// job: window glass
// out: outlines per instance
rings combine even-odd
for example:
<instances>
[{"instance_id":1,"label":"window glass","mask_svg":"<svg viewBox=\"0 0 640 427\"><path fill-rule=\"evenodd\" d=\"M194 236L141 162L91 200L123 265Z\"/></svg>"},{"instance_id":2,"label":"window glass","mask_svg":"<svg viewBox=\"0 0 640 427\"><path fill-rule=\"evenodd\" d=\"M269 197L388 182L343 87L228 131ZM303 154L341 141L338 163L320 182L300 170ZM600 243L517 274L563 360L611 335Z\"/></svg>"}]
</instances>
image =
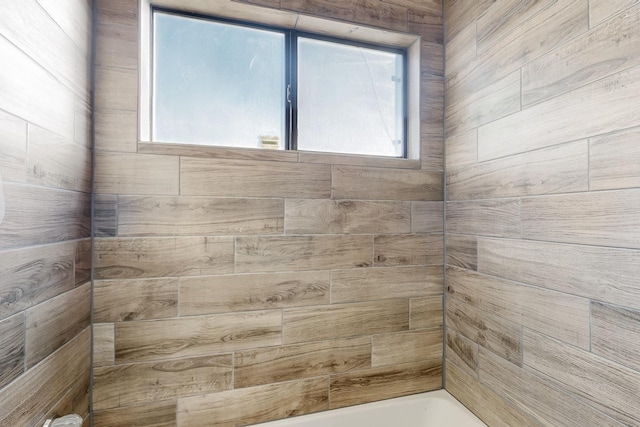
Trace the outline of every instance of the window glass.
<instances>
[{"instance_id":1,"label":"window glass","mask_svg":"<svg viewBox=\"0 0 640 427\"><path fill-rule=\"evenodd\" d=\"M171 142L243 147L285 148L285 33L253 28L159 12L154 12L152 139L158 142Z\"/></svg>"},{"instance_id":2,"label":"window glass","mask_svg":"<svg viewBox=\"0 0 640 427\"><path fill-rule=\"evenodd\" d=\"M404 84L403 56L396 53L356 46L301 37L298 40L297 148L304 150L403 157L404 153Z\"/></svg>"}]
</instances>

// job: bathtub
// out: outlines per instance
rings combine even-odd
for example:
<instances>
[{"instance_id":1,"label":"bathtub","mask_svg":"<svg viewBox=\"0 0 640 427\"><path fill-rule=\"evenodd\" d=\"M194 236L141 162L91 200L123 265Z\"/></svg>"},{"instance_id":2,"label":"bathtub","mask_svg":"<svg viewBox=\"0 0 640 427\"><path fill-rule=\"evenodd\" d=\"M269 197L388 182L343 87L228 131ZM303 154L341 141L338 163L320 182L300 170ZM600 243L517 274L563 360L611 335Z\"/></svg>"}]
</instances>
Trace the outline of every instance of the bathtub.
<instances>
[{"instance_id":1,"label":"bathtub","mask_svg":"<svg viewBox=\"0 0 640 427\"><path fill-rule=\"evenodd\" d=\"M275 421L268 422L254 425L258 427L412 427L481 427L486 425L481 421L445 390L436 391L333 410Z\"/></svg>"}]
</instances>

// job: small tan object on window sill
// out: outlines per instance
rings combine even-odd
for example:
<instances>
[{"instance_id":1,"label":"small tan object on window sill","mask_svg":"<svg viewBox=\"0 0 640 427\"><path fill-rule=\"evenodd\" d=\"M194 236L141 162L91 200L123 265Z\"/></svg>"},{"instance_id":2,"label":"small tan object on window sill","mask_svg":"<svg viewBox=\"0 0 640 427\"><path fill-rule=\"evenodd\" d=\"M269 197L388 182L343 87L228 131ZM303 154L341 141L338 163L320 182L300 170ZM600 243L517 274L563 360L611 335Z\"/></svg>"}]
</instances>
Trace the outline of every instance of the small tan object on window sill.
<instances>
[{"instance_id":1,"label":"small tan object on window sill","mask_svg":"<svg viewBox=\"0 0 640 427\"><path fill-rule=\"evenodd\" d=\"M261 138L262 148L267 149L275 149L275 150L279 149L279 136L261 135Z\"/></svg>"}]
</instances>

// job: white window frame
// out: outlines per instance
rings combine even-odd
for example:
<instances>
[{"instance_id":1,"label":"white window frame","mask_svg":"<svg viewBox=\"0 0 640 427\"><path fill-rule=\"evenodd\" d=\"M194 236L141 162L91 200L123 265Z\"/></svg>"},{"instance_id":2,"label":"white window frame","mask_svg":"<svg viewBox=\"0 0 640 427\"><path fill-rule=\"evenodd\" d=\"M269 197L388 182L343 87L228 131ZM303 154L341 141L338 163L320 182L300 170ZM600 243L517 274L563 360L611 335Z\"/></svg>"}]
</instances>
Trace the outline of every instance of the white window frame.
<instances>
[{"instance_id":1,"label":"white window frame","mask_svg":"<svg viewBox=\"0 0 640 427\"><path fill-rule=\"evenodd\" d=\"M360 42L405 49L407 53L407 87L406 96L407 120L406 143L407 159L420 159L420 37L415 35L374 28L306 15L296 12L280 10L225 0L139 0L139 21L140 36L139 51L139 114L138 139L142 142L154 142L151 138L152 91L152 32L152 5L177 11L198 13L217 17L273 26Z\"/></svg>"}]
</instances>

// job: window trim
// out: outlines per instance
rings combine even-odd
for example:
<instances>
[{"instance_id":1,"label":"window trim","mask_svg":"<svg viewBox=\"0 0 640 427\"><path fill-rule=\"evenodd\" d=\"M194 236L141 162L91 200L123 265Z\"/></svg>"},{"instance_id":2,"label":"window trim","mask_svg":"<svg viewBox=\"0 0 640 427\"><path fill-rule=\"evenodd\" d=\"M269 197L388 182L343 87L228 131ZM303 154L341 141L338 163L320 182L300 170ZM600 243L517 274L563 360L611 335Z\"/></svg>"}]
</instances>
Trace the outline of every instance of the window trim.
<instances>
[{"instance_id":1,"label":"window trim","mask_svg":"<svg viewBox=\"0 0 640 427\"><path fill-rule=\"evenodd\" d=\"M306 37L393 52L403 51L405 85L404 86L404 157L372 156L381 159L420 160L421 119L420 104L420 37L415 35L374 28L306 15L300 13L274 9L223 0L204 5L199 0L140 0L139 5L139 26L140 32L139 55L139 132L138 139L142 142L155 143L151 138L153 92L152 83L153 51L152 47L153 33L153 14L154 10L191 17L202 18L253 28L295 33L297 37ZM286 150L305 152L289 146L290 134L296 126L297 114L287 117L290 129L285 129ZM292 42L296 37L287 38L286 48L288 56L298 54ZM296 73L288 65L285 69L292 84L297 78ZM330 155L365 156L371 155L351 154L322 151ZM252 150L252 148L234 147L219 147L225 149ZM285 105L285 115L290 114L291 109Z\"/></svg>"}]
</instances>

